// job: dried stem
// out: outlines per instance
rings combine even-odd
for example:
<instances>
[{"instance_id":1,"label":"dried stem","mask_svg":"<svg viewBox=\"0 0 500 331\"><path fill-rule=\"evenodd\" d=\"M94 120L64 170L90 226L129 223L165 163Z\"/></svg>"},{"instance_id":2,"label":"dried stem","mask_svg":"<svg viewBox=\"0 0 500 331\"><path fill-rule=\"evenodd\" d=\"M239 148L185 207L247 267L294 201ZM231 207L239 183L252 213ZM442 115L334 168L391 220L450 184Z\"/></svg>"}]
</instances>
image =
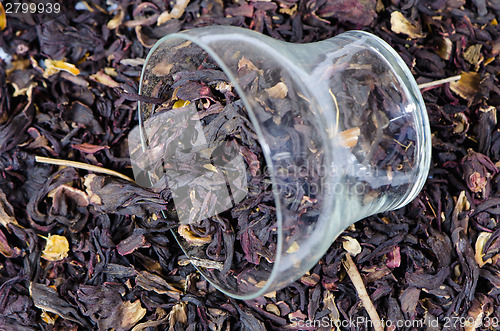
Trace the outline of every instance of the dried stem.
<instances>
[{"instance_id":1,"label":"dried stem","mask_svg":"<svg viewBox=\"0 0 500 331\"><path fill-rule=\"evenodd\" d=\"M382 331L384 330L379 316L367 292L362 279L349 253L347 253L344 261L343 259L343 264L345 269L355 288L361 301L367 312L372 322L372 325L375 331Z\"/></svg>"},{"instance_id":2,"label":"dried stem","mask_svg":"<svg viewBox=\"0 0 500 331\"><path fill-rule=\"evenodd\" d=\"M35 161L40 163L72 167L85 170L116 176L127 181L134 182L134 180L127 176L120 173L116 171L97 166L79 162L66 160L56 159L38 156L35 156Z\"/></svg>"},{"instance_id":3,"label":"dried stem","mask_svg":"<svg viewBox=\"0 0 500 331\"><path fill-rule=\"evenodd\" d=\"M418 87L420 90L432 88L442 85L446 83L457 81L461 78L461 75L456 75L458 76L455 76L447 78L429 82L427 83L419 84Z\"/></svg>"}]
</instances>

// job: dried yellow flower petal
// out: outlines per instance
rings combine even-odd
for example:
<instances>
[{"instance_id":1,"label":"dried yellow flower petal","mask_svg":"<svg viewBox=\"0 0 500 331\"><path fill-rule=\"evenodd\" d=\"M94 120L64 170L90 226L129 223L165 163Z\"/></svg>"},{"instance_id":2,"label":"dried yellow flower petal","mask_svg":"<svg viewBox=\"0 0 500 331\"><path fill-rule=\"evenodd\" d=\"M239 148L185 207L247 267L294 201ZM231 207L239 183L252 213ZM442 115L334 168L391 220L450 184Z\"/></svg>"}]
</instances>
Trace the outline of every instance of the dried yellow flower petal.
<instances>
[{"instance_id":1,"label":"dried yellow flower petal","mask_svg":"<svg viewBox=\"0 0 500 331\"><path fill-rule=\"evenodd\" d=\"M446 60L449 60L451 56L453 49L453 44L451 40L449 38L445 37L439 37L437 40L438 48L436 49L436 53L442 58Z\"/></svg>"},{"instance_id":2,"label":"dried yellow flower petal","mask_svg":"<svg viewBox=\"0 0 500 331\"><path fill-rule=\"evenodd\" d=\"M343 243L343 247L351 256L355 256L361 253L362 249L358 241L352 237L346 236L341 237L347 241L344 241Z\"/></svg>"},{"instance_id":3,"label":"dried yellow flower petal","mask_svg":"<svg viewBox=\"0 0 500 331\"><path fill-rule=\"evenodd\" d=\"M412 39L425 37L421 30L421 27L418 25L410 23L406 17L400 12L395 11L391 13L391 17L390 21L391 25L391 30L396 33L400 33L408 35Z\"/></svg>"},{"instance_id":4,"label":"dried yellow flower petal","mask_svg":"<svg viewBox=\"0 0 500 331\"><path fill-rule=\"evenodd\" d=\"M3 6L1 2L0 4L0 30L4 30L6 28L7 22L6 14Z\"/></svg>"},{"instance_id":5,"label":"dried yellow flower petal","mask_svg":"<svg viewBox=\"0 0 500 331\"><path fill-rule=\"evenodd\" d=\"M173 67L173 64L169 63L161 62L157 64L156 64L151 71L154 75L159 76L164 76L168 75Z\"/></svg>"},{"instance_id":6,"label":"dried yellow flower petal","mask_svg":"<svg viewBox=\"0 0 500 331\"><path fill-rule=\"evenodd\" d=\"M288 248L286 251L286 253L291 254L295 253L296 252L297 252L300 247L296 241L294 241Z\"/></svg>"},{"instance_id":7,"label":"dried yellow flower petal","mask_svg":"<svg viewBox=\"0 0 500 331\"><path fill-rule=\"evenodd\" d=\"M12 206L7 199L7 198L3 191L0 188L0 225L2 225L7 229L9 229L8 224L13 224L18 226L19 225L15 217L14 216L14 210Z\"/></svg>"},{"instance_id":8,"label":"dried yellow flower petal","mask_svg":"<svg viewBox=\"0 0 500 331\"><path fill-rule=\"evenodd\" d=\"M74 64L69 63L59 60L55 60L47 59L46 58L45 63L46 68L44 72L43 77L47 78L48 77L59 72L60 71L64 71L68 72L73 75L77 75L81 72L76 67Z\"/></svg>"},{"instance_id":9,"label":"dried yellow flower petal","mask_svg":"<svg viewBox=\"0 0 500 331\"><path fill-rule=\"evenodd\" d=\"M187 308L185 303L184 302L180 302L173 306L172 309L169 314L169 321L170 329L173 330L176 323L186 324L188 320L187 315Z\"/></svg>"},{"instance_id":10,"label":"dried yellow flower petal","mask_svg":"<svg viewBox=\"0 0 500 331\"><path fill-rule=\"evenodd\" d=\"M161 14L158 18L157 21L157 26L161 25L165 23L171 19L179 19L184 13L186 8L189 3L189 0L176 0L175 4L170 12L166 11Z\"/></svg>"},{"instance_id":11,"label":"dried yellow flower petal","mask_svg":"<svg viewBox=\"0 0 500 331\"><path fill-rule=\"evenodd\" d=\"M240 70L244 67L246 67L250 70L255 71L260 71L251 61L243 56L238 62L238 70Z\"/></svg>"},{"instance_id":12,"label":"dried yellow flower petal","mask_svg":"<svg viewBox=\"0 0 500 331\"><path fill-rule=\"evenodd\" d=\"M484 265L488 263L492 263L492 259L490 258L484 262L483 258L485 254L483 253L484 246L492 234L487 232L482 232L478 237L475 246L475 251L476 249L475 256L476 261L481 269Z\"/></svg>"},{"instance_id":13,"label":"dried yellow flower petal","mask_svg":"<svg viewBox=\"0 0 500 331\"><path fill-rule=\"evenodd\" d=\"M120 85L119 83L114 80L108 75L105 73L101 71L98 71L98 72L90 76L91 79L99 83L112 88L119 87Z\"/></svg>"},{"instance_id":14,"label":"dried yellow flower petal","mask_svg":"<svg viewBox=\"0 0 500 331\"><path fill-rule=\"evenodd\" d=\"M189 244L197 246L202 246L212 241L212 237L213 236L209 235L205 237L200 237L191 232L190 227L187 225L181 225L178 227L178 231L179 235L183 237Z\"/></svg>"},{"instance_id":15,"label":"dried yellow flower petal","mask_svg":"<svg viewBox=\"0 0 500 331\"><path fill-rule=\"evenodd\" d=\"M351 148L357 145L359 134L360 136L360 129L359 127L355 127L347 130L342 131L340 134L340 145L347 148Z\"/></svg>"},{"instance_id":16,"label":"dried yellow flower petal","mask_svg":"<svg viewBox=\"0 0 500 331\"><path fill-rule=\"evenodd\" d=\"M271 303L266 305L266 311L267 311L277 316L280 316L281 313L277 305Z\"/></svg>"},{"instance_id":17,"label":"dried yellow flower petal","mask_svg":"<svg viewBox=\"0 0 500 331\"><path fill-rule=\"evenodd\" d=\"M266 91L269 95L271 98L275 98L282 99L286 97L287 96L288 88L285 83L281 82L279 82L274 86L270 88L266 89Z\"/></svg>"},{"instance_id":18,"label":"dried yellow flower petal","mask_svg":"<svg viewBox=\"0 0 500 331\"><path fill-rule=\"evenodd\" d=\"M50 313L44 310L42 310L41 316L42 320L48 324L55 324L55 322L58 317L58 315Z\"/></svg>"},{"instance_id":19,"label":"dried yellow flower petal","mask_svg":"<svg viewBox=\"0 0 500 331\"><path fill-rule=\"evenodd\" d=\"M214 165L210 164L207 164L203 165L204 168L208 170L216 173L217 172L218 172L217 168Z\"/></svg>"},{"instance_id":20,"label":"dried yellow flower petal","mask_svg":"<svg viewBox=\"0 0 500 331\"><path fill-rule=\"evenodd\" d=\"M115 69L117 68L105 67L104 70L104 72L108 75L112 77L116 77L118 74L117 70Z\"/></svg>"},{"instance_id":21,"label":"dried yellow flower petal","mask_svg":"<svg viewBox=\"0 0 500 331\"><path fill-rule=\"evenodd\" d=\"M119 9L117 13L107 24L107 28L111 30L116 28L119 27L122 23L125 16L125 14L123 10L121 9Z\"/></svg>"},{"instance_id":22,"label":"dried yellow flower petal","mask_svg":"<svg viewBox=\"0 0 500 331\"><path fill-rule=\"evenodd\" d=\"M128 330L129 329L140 321L144 317L146 313L146 309L141 306L140 300L136 300L135 302L128 301L122 303L121 309L122 317L121 325L120 329Z\"/></svg>"},{"instance_id":23,"label":"dried yellow flower petal","mask_svg":"<svg viewBox=\"0 0 500 331\"><path fill-rule=\"evenodd\" d=\"M460 80L450 83L450 89L464 99L467 100L471 99L479 90L481 79L480 74L473 72L462 72Z\"/></svg>"},{"instance_id":24,"label":"dried yellow flower petal","mask_svg":"<svg viewBox=\"0 0 500 331\"><path fill-rule=\"evenodd\" d=\"M295 4L295 5L289 8L279 8L279 12L285 14L292 16L293 15L297 12L298 6L297 8L297 4Z\"/></svg>"},{"instance_id":25,"label":"dried yellow flower petal","mask_svg":"<svg viewBox=\"0 0 500 331\"><path fill-rule=\"evenodd\" d=\"M50 235L46 239L47 241L41 257L49 261L58 261L62 260L68 256L69 246L68 240L64 236L56 235Z\"/></svg>"},{"instance_id":26,"label":"dried yellow flower petal","mask_svg":"<svg viewBox=\"0 0 500 331\"><path fill-rule=\"evenodd\" d=\"M470 46L464 53L463 56L465 60L474 65L477 65L483 58L481 51L482 45L480 44Z\"/></svg>"},{"instance_id":27,"label":"dried yellow flower petal","mask_svg":"<svg viewBox=\"0 0 500 331\"><path fill-rule=\"evenodd\" d=\"M172 108L174 109L179 108L181 108L190 104L191 102L187 100L185 100L179 99L179 100L175 102Z\"/></svg>"}]
</instances>

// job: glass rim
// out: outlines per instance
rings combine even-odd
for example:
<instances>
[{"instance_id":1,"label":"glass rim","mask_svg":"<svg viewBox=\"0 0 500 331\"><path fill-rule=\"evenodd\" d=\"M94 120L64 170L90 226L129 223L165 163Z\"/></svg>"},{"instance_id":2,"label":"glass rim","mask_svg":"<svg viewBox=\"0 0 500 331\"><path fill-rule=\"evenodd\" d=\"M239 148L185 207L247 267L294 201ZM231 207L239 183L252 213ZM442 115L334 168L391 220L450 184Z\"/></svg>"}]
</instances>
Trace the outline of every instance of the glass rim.
<instances>
[{"instance_id":1,"label":"glass rim","mask_svg":"<svg viewBox=\"0 0 500 331\"><path fill-rule=\"evenodd\" d=\"M415 147L417 148L418 161L415 165L416 168L421 168L422 172L417 182L413 184L411 190L391 208L393 210L401 208L416 198L423 187L427 178L430 169L431 155L432 148L430 126L426 106L417 83L409 68L400 55L383 39L369 32L358 30L345 31L345 34L355 35L356 33L367 36L380 47L379 51L389 64L395 71L403 89L403 91L418 108L414 117L417 122L415 126L421 132L416 132L417 142Z\"/></svg>"}]
</instances>

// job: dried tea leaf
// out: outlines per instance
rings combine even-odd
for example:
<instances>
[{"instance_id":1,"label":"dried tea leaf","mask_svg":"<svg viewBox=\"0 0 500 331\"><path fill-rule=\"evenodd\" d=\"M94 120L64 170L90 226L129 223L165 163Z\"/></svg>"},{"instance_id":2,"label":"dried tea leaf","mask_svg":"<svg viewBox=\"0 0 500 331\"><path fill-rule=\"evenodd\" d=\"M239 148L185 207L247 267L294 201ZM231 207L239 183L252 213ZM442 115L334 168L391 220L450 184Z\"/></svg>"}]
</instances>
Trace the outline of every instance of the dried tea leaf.
<instances>
[{"instance_id":1,"label":"dried tea leaf","mask_svg":"<svg viewBox=\"0 0 500 331\"><path fill-rule=\"evenodd\" d=\"M46 285L34 283L30 283L29 292L35 306L40 309L57 315L67 320L72 321L89 328L89 326L84 319L75 308L74 306L59 296L56 289Z\"/></svg>"},{"instance_id":2,"label":"dried tea leaf","mask_svg":"<svg viewBox=\"0 0 500 331\"><path fill-rule=\"evenodd\" d=\"M93 154L110 147L106 146L95 145L87 143L83 143L81 144L72 144L71 147L76 149L84 153L91 154Z\"/></svg>"},{"instance_id":3,"label":"dried tea leaf","mask_svg":"<svg viewBox=\"0 0 500 331\"><path fill-rule=\"evenodd\" d=\"M460 80L450 83L450 89L464 99L467 100L471 99L479 90L481 79L480 74L473 72L462 72Z\"/></svg>"},{"instance_id":4,"label":"dried tea leaf","mask_svg":"<svg viewBox=\"0 0 500 331\"><path fill-rule=\"evenodd\" d=\"M47 78L61 71L64 71L76 76L80 73L79 69L77 69L75 65L70 63L59 60L55 60L47 59L44 61L46 68L44 72L43 77Z\"/></svg>"},{"instance_id":5,"label":"dried tea leaf","mask_svg":"<svg viewBox=\"0 0 500 331\"><path fill-rule=\"evenodd\" d=\"M485 261L484 262L483 258L485 254L483 251L486 243L491 236L492 234L488 232L481 232L478 237L476 241L475 248L475 258L480 268L484 266L484 265L488 263L492 263L492 259L490 258Z\"/></svg>"},{"instance_id":6,"label":"dried tea leaf","mask_svg":"<svg viewBox=\"0 0 500 331\"><path fill-rule=\"evenodd\" d=\"M356 239L349 236L343 236L342 238L346 240L342 243L343 247L351 256L355 256L361 253L362 249L359 243Z\"/></svg>"},{"instance_id":7,"label":"dried tea leaf","mask_svg":"<svg viewBox=\"0 0 500 331\"><path fill-rule=\"evenodd\" d=\"M0 188L0 224L2 225L9 230L8 224L13 224L18 226L17 220L16 220L14 216L14 210L12 206L7 199L7 198L3 191Z\"/></svg>"},{"instance_id":8,"label":"dried tea leaf","mask_svg":"<svg viewBox=\"0 0 500 331\"><path fill-rule=\"evenodd\" d=\"M326 1L317 11L317 15L322 18L333 17L343 22L347 21L360 26L370 25L377 16L376 10L377 4L377 0L338 0L334 1Z\"/></svg>"},{"instance_id":9,"label":"dried tea leaf","mask_svg":"<svg viewBox=\"0 0 500 331\"><path fill-rule=\"evenodd\" d=\"M247 329L247 330L256 331L266 331L266 327L264 323L255 317L252 313L239 309L240 319L240 320Z\"/></svg>"},{"instance_id":10,"label":"dried tea leaf","mask_svg":"<svg viewBox=\"0 0 500 331\"><path fill-rule=\"evenodd\" d=\"M438 262L438 266L441 268L450 265L452 257L452 245L449 236L442 233L430 227L430 232L431 234L427 240L427 242L436 256ZM466 201L467 205L468 203L467 199Z\"/></svg>"},{"instance_id":11,"label":"dried tea leaf","mask_svg":"<svg viewBox=\"0 0 500 331\"><path fill-rule=\"evenodd\" d=\"M117 246L117 250L119 254L123 256L126 255L133 253L136 249L141 248L146 248L151 246L151 245L148 241L147 243L145 236L141 234L141 235L134 234L129 237L121 241Z\"/></svg>"},{"instance_id":12,"label":"dried tea leaf","mask_svg":"<svg viewBox=\"0 0 500 331\"><path fill-rule=\"evenodd\" d=\"M134 215L138 217L145 217L164 209L167 202L162 199L159 194L147 190L134 183L106 176L91 174L85 177L84 184L87 193L90 198L90 203L98 210L103 212L124 215Z\"/></svg>"},{"instance_id":13,"label":"dried tea leaf","mask_svg":"<svg viewBox=\"0 0 500 331\"><path fill-rule=\"evenodd\" d=\"M410 317L414 317L416 312L416 308L418 303L421 290L418 288L410 286L402 292L399 298L399 299L401 303L401 310L405 313L409 315Z\"/></svg>"},{"instance_id":14,"label":"dried tea leaf","mask_svg":"<svg viewBox=\"0 0 500 331\"><path fill-rule=\"evenodd\" d=\"M404 17L402 13L397 11L391 12L391 21L390 19L391 26L391 30L396 33L400 33L408 35L408 36L413 39L426 37L424 33L423 35L420 25L410 23L406 17Z\"/></svg>"},{"instance_id":15,"label":"dried tea leaf","mask_svg":"<svg viewBox=\"0 0 500 331\"><path fill-rule=\"evenodd\" d=\"M193 257L178 260L178 264L181 266L189 265L190 264L208 269L213 269L222 270L223 268L223 264L224 263L206 259L201 259Z\"/></svg>"},{"instance_id":16,"label":"dried tea leaf","mask_svg":"<svg viewBox=\"0 0 500 331\"><path fill-rule=\"evenodd\" d=\"M314 273L310 275L305 275L300 278L300 281L304 284L308 286L313 287L320 281L320 277L318 274Z\"/></svg>"},{"instance_id":17,"label":"dried tea leaf","mask_svg":"<svg viewBox=\"0 0 500 331\"><path fill-rule=\"evenodd\" d=\"M85 207L89 205L89 199L86 193L78 189L72 187L68 185L63 184L58 186L58 187L48 193L47 196L53 199L54 203L52 208L55 208L57 213L61 213L59 201L67 198L68 197L75 202L77 206L81 207Z\"/></svg>"},{"instance_id":18,"label":"dried tea leaf","mask_svg":"<svg viewBox=\"0 0 500 331\"><path fill-rule=\"evenodd\" d=\"M364 267L363 266L362 271L366 273L364 278L366 282L367 283L374 282L379 280L383 277L391 273L391 269L389 269L389 258L385 265L375 265L368 267Z\"/></svg>"},{"instance_id":19,"label":"dried tea leaf","mask_svg":"<svg viewBox=\"0 0 500 331\"><path fill-rule=\"evenodd\" d=\"M161 277L153 274L146 271L140 271L136 278L136 285L148 291L152 291L159 294L165 294L177 300L179 300L182 292L169 283Z\"/></svg>"},{"instance_id":20,"label":"dried tea leaf","mask_svg":"<svg viewBox=\"0 0 500 331\"><path fill-rule=\"evenodd\" d=\"M450 274L450 269L448 266L441 269L434 275L425 273L417 272L408 272L404 275L409 285L417 288L422 288L430 290L437 288L443 284Z\"/></svg>"},{"instance_id":21,"label":"dried tea leaf","mask_svg":"<svg viewBox=\"0 0 500 331\"><path fill-rule=\"evenodd\" d=\"M19 248L15 247L13 248L9 246L8 240L3 232L0 229L0 254L1 254L6 257L9 258L15 257L21 255L21 251Z\"/></svg>"},{"instance_id":22,"label":"dried tea leaf","mask_svg":"<svg viewBox=\"0 0 500 331\"><path fill-rule=\"evenodd\" d=\"M122 284L106 282L101 285L96 286L86 285L80 285L77 291L77 298L79 302L80 309L85 316L89 316L93 321L97 323L99 330L108 330L112 328L117 331L124 331L128 330L140 320L145 315L146 311L141 305L139 300L134 302L122 300L126 292L125 288Z\"/></svg>"},{"instance_id":23,"label":"dried tea leaf","mask_svg":"<svg viewBox=\"0 0 500 331\"><path fill-rule=\"evenodd\" d=\"M24 107L22 111L15 115L11 115L7 122L0 124L0 156L5 152L10 150L16 146L24 137L22 133L26 131L33 119L35 111L35 109L33 101L32 92L34 85L30 85L26 93L28 97L28 101Z\"/></svg>"},{"instance_id":24,"label":"dried tea leaf","mask_svg":"<svg viewBox=\"0 0 500 331\"><path fill-rule=\"evenodd\" d=\"M272 87L264 90L269 94L269 97L274 98L282 99L286 97L288 92L288 88L284 82L280 82L275 85L275 86Z\"/></svg>"},{"instance_id":25,"label":"dried tea leaf","mask_svg":"<svg viewBox=\"0 0 500 331\"><path fill-rule=\"evenodd\" d=\"M213 236L209 235L205 237L200 237L194 234L190 229L189 225L181 225L178 227L178 231L179 235L183 237L189 244L197 246L202 246L211 242L212 241L212 237Z\"/></svg>"},{"instance_id":26,"label":"dried tea leaf","mask_svg":"<svg viewBox=\"0 0 500 331\"><path fill-rule=\"evenodd\" d=\"M46 239L46 243L45 248L42 252L42 256L41 257L49 261L53 261L53 262L62 260L68 256L69 246L68 240L64 236L56 235L50 235Z\"/></svg>"},{"instance_id":27,"label":"dried tea leaf","mask_svg":"<svg viewBox=\"0 0 500 331\"><path fill-rule=\"evenodd\" d=\"M79 101L75 101L63 112L62 116L65 121L71 121L88 129L91 133L96 134L100 134L104 132L100 121L98 121L91 108L85 104Z\"/></svg>"}]
</instances>

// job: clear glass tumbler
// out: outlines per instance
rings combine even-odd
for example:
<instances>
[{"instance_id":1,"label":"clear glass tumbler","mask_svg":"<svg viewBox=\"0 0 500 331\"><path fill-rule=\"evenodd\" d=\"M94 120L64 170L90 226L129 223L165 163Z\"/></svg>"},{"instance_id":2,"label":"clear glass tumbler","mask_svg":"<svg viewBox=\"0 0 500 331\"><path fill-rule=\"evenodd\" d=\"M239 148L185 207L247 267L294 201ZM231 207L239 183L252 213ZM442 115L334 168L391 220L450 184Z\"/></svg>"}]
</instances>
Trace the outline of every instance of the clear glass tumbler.
<instances>
[{"instance_id":1,"label":"clear glass tumbler","mask_svg":"<svg viewBox=\"0 0 500 331\"><path fill-rule=\"evenodd\" d=\"M148 54L141 76L139 109L140 125L129 137L131 157L137 182L145 186L170 187L171 209L179 220L179 227L174 233L182 249L203 276L224 293L240 299L250 299L284 287L299 278L314 266L341 232L358 220L374 214L402 207L416 197L428 176L431 151L431 137L425 105L415 80L404 62L386 42L367 32L350 31L324 41L308 44L288 44L243 28L214 26L167 35L157 42Z\"/></svg>"}]
</instances>

